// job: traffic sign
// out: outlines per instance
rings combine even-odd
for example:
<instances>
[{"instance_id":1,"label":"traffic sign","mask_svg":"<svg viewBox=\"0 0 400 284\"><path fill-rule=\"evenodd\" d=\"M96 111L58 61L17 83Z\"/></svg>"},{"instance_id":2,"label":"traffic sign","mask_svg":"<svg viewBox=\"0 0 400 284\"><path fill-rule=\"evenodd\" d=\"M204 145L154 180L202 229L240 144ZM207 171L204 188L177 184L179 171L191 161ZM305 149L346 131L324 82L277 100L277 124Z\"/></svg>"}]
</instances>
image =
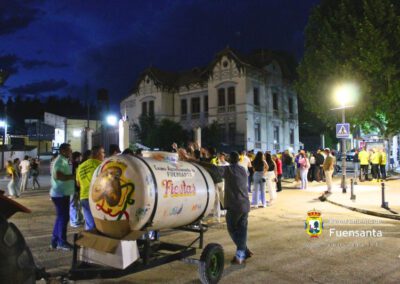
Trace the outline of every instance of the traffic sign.
<instances>
[{"instance_id":1,"label":"traffic sign","mask_svg":"<svg viewBox=\"0 0 400 284\"><path fill-rule=\"evenodd\" d=\"M350 124L348 123L338 123L340 124L336 124L336 137L339 138L349 138L350 136Z\"/></svg>"}]
</instances>

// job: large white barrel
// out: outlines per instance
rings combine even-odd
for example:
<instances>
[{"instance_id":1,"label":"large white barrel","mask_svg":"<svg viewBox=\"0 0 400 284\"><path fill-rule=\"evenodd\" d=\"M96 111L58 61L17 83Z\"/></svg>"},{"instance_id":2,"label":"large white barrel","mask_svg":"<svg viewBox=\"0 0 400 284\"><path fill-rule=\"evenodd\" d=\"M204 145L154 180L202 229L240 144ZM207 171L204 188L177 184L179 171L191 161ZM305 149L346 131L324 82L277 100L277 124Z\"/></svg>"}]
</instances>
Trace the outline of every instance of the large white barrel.
<instances>
[{"instance_id":1,"label":"large white barrel","mask_svg":"<svg viewBox=\"0 0 400 284\"><path fill-rule=\"evenodd\" d=\"M213 207L215 196L215 187L210 175L201 166L191 163L178 160L177 154L164 152L146 152L143 158L121 155L113 156L105 160L95 171L91 185L89 198L90 208L96 224L96 228L101 232L112 237L122 237L131 230L174 228L192 223L201 218L208 215Z\"/></svg>"}]
</instances>

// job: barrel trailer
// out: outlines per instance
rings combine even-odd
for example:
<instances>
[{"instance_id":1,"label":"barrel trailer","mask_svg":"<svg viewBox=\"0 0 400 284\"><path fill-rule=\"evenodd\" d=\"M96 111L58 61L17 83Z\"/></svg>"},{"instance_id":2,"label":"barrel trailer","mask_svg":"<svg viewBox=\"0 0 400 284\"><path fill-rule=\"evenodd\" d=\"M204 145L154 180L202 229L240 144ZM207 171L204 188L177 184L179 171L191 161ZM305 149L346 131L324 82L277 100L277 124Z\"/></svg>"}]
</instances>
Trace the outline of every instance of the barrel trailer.
<instances>
[{"instance_id":1,"label":"barrel trailer","mask_svg":"<svg viewBox=\"0 0 400 284\"><path fill-rule=\"evenodd\" d=\"M140 238L136 239L138 257L132 264L122 269L109 266L82 258L82 250L88 249L79 245L82 234L74 234L73 249L71 267L68 272L54 274L46 272L45 268L36 266L31 252L18 228L7 220L14 214L18 212L31 213L29 209L0 193L0 283L32 283L43 278L48 283L69 283L69 281L116 278L139 272L178 260L191 264L197 264L201 283L217 283L222 276L224 268L224 252L222 246L216 243L210 243L204 247L204 234L208 229L207 225L202 223L202 219L211 212L215 199L215 190L211 169L203 167L195 163L180 161L175 153L149 152L143 157L136 157L121 155L111 157L105 160L95 171L90 188L89 203L96 225L97 235L118 239L130 232L143 232ZM160 237L164 228L195 233L193 241L188 244L171 243L162 241ZM195 258L197 247L203 249L199 260Z\"/></svg>"}]
</instances>

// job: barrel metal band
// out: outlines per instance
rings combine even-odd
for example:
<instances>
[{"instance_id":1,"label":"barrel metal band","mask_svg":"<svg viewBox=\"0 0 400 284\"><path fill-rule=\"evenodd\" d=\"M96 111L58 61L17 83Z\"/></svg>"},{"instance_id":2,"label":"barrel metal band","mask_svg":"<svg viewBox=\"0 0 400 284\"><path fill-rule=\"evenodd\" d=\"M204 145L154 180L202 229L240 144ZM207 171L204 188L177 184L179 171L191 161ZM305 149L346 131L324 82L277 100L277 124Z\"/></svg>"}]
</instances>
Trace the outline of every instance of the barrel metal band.
<instances>
[{"instance_id":1,"label":"barrel metal band","mask_svg":"<svg viewBox=\"0 0 400 284\"><path fill-rule=\"evenodd\" d=\"M205 181L207 190L207 198L206 205L202 213L193 223L195 223L202 219L203 218L205 213L206 213L208 207L210 194L209 193L209 185L207 179L204 174L200 167L194 163L192 162L189 163L193 165L193 166L197 168L202 175Z\"/></svg>"},{"instance_id":2,"label":"barrel metal band","mask_svg":"<svg viewBox=\"0 0 400 284\"><path fill-rule=\"evenodd\" d=\"M151 175L152 175L155 192L155 200L153 209L149 221L145 224L144 228L145 227L152 225L153 220L157 210L158 200L158 189L155 175L150 166L143 158L137 156L134 158L136 158L140 160L146 165L149 170Z\"/></svg>"}]
</instances>

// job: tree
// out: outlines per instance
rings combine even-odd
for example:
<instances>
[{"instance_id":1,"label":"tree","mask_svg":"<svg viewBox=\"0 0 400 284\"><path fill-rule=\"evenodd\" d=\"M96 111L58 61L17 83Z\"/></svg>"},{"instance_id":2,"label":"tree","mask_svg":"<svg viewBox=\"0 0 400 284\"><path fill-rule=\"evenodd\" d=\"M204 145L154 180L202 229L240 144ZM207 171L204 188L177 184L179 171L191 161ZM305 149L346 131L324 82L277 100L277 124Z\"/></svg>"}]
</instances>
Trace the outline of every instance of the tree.
<instances>
[{"instance_id":1,"label":"tree","mask_svg":"<svg viewBox=\"0 0 400 284\"><path fill-rule=\"evenodd\" d=\"M187 132L184 130L180 124L168 119L162 119L155 132L155 136L154 138L156 142L157 147L164 150L170 150L173 142L177 143L178 145L182 145L186 143L188 138Z\"/></svg>"},{"instance_id":2,"label":"tree","mask_svg":"<svg viewBox=\"0 0 400 284\"><path fill-rule=\"evenodd\" d=\"M373 126L380 130L383 136L388 137L400 130L400 118L397 114L400 104L400 38L400 1L394 0L324 0L313 10L305 31L305 54L298 68L299 77L296 84L296 88L308 111L315 113L318 117L332 126L337 120L337 113L329 110L335 106L332 101L332 87L339 82L348 81L356 81L360 88L360 96L354 108L350 109L348 115L350 122L361 125L366 129Z\"/></svg>"},{"instance_id":3,"label":"tree","mask_svg":"<svg viewBox=\"0 0 400 284\"><path fill-rule=\"evenodd\" d=\"M216 120L215 119L212 123L202 129L202 135L201 133L202 139L202 145L204 145L210 147L220 148L222 140L222 133L220 128Z\"/></svg>"},{"instance_id":4,"label":"tree","mask_svg":"<svg viewBox=\"0 0 400 284\"><path fill-rule=\"evenodd\" d=\"M182 145L187 142L187 134L179 123L166 119L162 119L160 122L156 121L155 116L141 115L139 118L139 123L134 125L134 129L136 137L138 138L139 142L148 147L153 148L157 148L165 150L169 150L173 142L175 142L179 145Z\"/></svg>"},{"instance_id":5,"label":"tree","mask_svg":"<svg viewBox=\"0 0 400 284\"><path fill-rule=\"evenodd\" d=\"M139 118L139 122L138 124L134 124L134 129L135 135L139 141L141 143L146 146L151 148L155 147L153 141L153 137L152 139L151 134L156 128L156 124L155 117L153 116L144 115L142 114Z\"/></svg>"}]
</instances>

